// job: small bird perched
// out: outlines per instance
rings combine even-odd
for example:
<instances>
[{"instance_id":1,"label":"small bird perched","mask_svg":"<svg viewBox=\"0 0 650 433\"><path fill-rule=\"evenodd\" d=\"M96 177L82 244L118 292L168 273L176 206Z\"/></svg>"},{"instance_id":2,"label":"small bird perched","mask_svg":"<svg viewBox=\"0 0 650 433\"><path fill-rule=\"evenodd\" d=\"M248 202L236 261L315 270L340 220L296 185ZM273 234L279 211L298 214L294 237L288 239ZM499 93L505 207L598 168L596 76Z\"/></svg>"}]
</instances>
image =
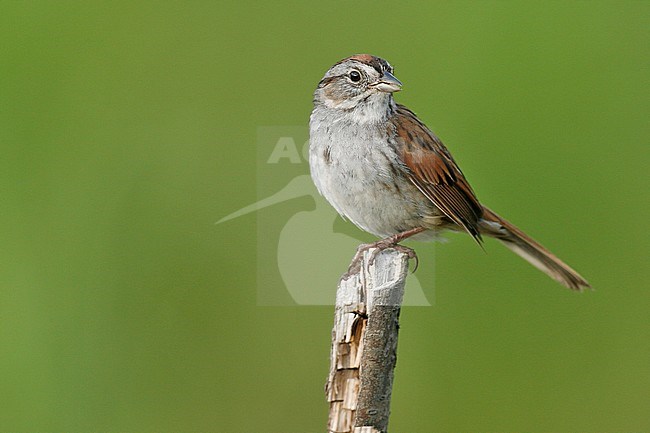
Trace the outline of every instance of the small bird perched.
<instances>
[{"instance_id":1,"label":"small bird perched","mask_svg":"<svg viewBox=\"0 0 650 433\"><path fill-rule=\"evenodd\" d=\"M417 240L431 240L442 230L465 231L481 244L483 235L495 238L536 267L567 287L575 290L590 287L588 282L560 259L516 227L480 203L468 182L446 147L408 108L394 102L393 93L401 90L402 84L393 74L393 68L386 60L367 54L360 54L342 60L332 66L319 83L314 94L314 106L310 119L310 165L312 178L318 190L341 215L363 230L385 239L360 247L395 248L399 242L410 237Z\"/></svg>"}]
</instances>

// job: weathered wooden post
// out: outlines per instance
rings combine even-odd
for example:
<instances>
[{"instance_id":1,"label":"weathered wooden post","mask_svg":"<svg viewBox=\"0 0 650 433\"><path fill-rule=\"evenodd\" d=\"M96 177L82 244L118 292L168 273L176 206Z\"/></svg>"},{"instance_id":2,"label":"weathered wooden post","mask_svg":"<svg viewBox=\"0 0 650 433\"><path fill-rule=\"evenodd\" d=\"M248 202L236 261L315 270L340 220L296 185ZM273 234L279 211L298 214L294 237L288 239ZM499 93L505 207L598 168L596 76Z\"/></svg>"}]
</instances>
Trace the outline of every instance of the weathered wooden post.
<instances>
[{"instance_id":1,"label":"weathered wooden post","mask_svg":"<svg viewBox=\"0 0 650 433\"><path fill-rule=\"evenodd\" d=\"M328 426L329 433L386 433L388 424L399 327L399 318L408 268L409 254L392 249L381 250L372 258L376 250L370 249L364 253L359 272L340 280L336 297L334 326L332 333L331 362L326 388L327 399L330 404Z\"/></svg>"}]
</instances>

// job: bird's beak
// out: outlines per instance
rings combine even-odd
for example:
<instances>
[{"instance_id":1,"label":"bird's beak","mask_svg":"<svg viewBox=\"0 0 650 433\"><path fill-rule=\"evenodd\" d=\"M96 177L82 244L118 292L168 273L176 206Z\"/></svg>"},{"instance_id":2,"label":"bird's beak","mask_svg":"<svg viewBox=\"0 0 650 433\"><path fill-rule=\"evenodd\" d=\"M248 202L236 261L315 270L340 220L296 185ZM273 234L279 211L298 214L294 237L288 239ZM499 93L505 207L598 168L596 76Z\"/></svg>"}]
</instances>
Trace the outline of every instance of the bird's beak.
<instances>
[{"instance_id":1,"label":"bird's beak","mask_svg":"<svg viewBox=\"0 0 650 433\"><path fill-rule=\"evenodd\" d=\"M402 84L400 81L389 72L385 71L382 76L380 80L372 86L383 92L391 93L396 92L401 90Z\"/></svg>"}]
</instances>

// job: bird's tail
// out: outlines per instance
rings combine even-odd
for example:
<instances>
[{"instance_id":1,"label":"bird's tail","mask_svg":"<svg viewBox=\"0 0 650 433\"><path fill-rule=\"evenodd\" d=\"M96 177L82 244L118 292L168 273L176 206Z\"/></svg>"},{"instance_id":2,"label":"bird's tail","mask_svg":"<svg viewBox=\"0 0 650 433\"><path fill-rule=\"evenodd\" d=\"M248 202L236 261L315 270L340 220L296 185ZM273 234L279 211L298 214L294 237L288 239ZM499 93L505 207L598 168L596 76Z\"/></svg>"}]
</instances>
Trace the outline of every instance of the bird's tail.
<instances>
[{"instance_id":1,"label":"bird's tail","mask_svg":"<svg viewBox=\"0 0 650 433\"><path fill-rule=\"evenodd\" d=\"M510 249L539 269L568 288L575 290L580 290L590 286L588 282L574 270L557 257L518 228L489 209L483 206L484 213L480 226L480 233L497 239Z\"/></svg>"}]
</instances>

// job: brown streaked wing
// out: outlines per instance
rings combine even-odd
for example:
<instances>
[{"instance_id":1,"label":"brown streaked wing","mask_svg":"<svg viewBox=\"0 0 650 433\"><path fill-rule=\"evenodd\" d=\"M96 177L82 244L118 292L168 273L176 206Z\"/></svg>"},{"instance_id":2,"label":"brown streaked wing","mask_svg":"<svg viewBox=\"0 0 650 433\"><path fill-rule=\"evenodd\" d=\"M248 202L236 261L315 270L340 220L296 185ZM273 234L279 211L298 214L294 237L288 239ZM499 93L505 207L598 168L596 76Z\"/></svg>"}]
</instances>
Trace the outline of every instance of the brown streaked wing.
<instances>
[{"instance_id":1,"label":"brown streaked wing","mask_svg":"<svg viewBox=\"0 0 650 433\"><path fill-rule=\"evenodd\" d=\"M478 223L482 215L482 208L471 187L449 152L438 138L417 118L415 114L402 105L397 104L396 114L391 120L396 129L397 149L404 163L408 169L407 175L410 181L437 207L453 222L468 232L478 243L482 242L478 227Z\"/></svg>"}]
</instances>

